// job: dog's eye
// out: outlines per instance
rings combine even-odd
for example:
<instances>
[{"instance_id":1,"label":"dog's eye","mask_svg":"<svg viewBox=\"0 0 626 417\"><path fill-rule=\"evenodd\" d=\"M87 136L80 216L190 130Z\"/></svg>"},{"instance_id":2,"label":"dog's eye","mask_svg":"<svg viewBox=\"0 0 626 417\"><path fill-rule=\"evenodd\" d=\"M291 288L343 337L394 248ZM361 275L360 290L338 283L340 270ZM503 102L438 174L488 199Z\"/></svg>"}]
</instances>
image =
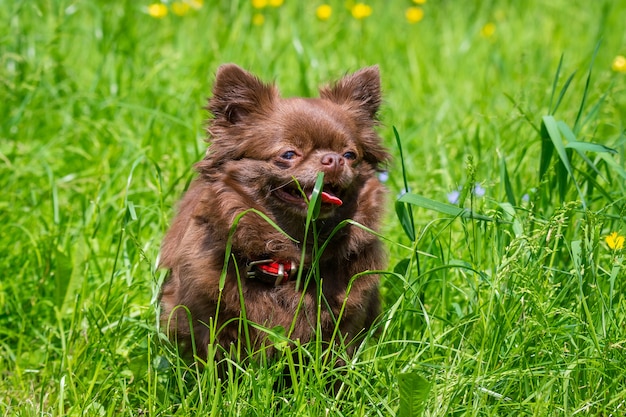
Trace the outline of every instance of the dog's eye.
<instances>
[{"instance_id":1,"label":"dog's eye","mask_svg":"<svg viewBox=\"0 0 626 417\"><path fill-rule=\"evenodd\" d=\"M297 155L295 151L285 151L281 156L281 158L288 160L290 160L296 157Z\"/></svg>"},{"instance_id":2,"label":"dog's eye","mask_svg":"<svg viewBox=\"0 0 626 417\"><path fill-rule=\"evenodd\" d=\"M343 155L344 158L350 160L355 160L357 156L356 157L356 153L349 151L347 153L346 151Z\"/></svg>"}]
</instances>

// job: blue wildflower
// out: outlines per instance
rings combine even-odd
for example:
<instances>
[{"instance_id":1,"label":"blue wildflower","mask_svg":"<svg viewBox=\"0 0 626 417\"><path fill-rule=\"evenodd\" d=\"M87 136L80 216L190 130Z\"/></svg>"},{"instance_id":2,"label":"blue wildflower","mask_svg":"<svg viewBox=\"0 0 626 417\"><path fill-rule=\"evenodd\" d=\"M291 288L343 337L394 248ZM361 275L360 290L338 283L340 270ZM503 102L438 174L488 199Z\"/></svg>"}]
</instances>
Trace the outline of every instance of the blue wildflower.
<instances>
[{"instance_id":1,"label":"blue wildflower","mask_svg":"<svg viewBox=\"0 0 626 417\"><path fill-rule=\"evenodd\" d=\"M449 203L452 204L458 204L460 195L460 191L458 190L454 190L449 193L447 193L447 198Z\"/></svg>"},{"instance_id":2,"label":"blue wildflower","mask_svg":"<svg viewBox=\"0 0 626 417\"><path fill-rule=\"evenodd\" d=\"M482 197L485 195L486 191L479 183L476 183L474 187L474 195L477 197Z\"/></svg>"}]
</instances>

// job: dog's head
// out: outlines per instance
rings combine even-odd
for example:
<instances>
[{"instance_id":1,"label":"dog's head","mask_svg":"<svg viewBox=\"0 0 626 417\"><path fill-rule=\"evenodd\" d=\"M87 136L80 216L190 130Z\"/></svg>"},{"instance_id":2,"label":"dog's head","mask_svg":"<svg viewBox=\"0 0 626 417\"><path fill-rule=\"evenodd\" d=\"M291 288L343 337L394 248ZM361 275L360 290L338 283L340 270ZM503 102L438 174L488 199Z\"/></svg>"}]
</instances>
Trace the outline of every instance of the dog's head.
<instances>
[{"instance_id":1,"label":"dog's head","mask_svg":"<svg viewBox=\"0 0 626 417\"><path fill-rule=\"evenodd\" d=\"M219 67L208 108L213 115L208 128L211 144L205 158L198 166L200 172L210 177L217 175L251 202L276 212L283 212L301 216L306 214L308 200L319 172L324 172L324 186L320 194L322 201L321 215L326 218L345 206L355 207L364 182L373 177L389 157L374 129L377 124L377 113L381 102L379 71L377 67L367 67L343 78L333 85L320 89L320 98L282 98L274 85L264 83L255 76L232 64Z\"/></svg>"}]
</instances>

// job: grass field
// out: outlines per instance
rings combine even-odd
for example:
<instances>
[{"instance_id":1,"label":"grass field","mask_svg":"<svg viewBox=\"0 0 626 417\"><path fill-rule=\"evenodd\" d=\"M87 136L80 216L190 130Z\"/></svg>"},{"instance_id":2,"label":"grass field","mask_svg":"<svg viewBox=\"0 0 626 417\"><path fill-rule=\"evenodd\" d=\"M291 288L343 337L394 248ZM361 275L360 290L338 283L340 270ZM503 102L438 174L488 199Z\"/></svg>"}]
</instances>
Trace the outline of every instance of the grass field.
<instances>
[{"instance_id":1,"label":"grass field","mask_svg":"<svg viewBox=\"0 0 626 417\"><path fill-rule=\"evenodd\" d=\"M626 0L401 1L365 0L368 7L341 0L323 2L193 1L149 8L150 1L68 0L10 0L0 2L0 263L0 414L8 416L164 416L168 415L319 416L626 416L626 271L624 245L626 230L626 58ZM210 366L204 370L182 363L157 329L156 298L164 273L156 269L160 243L178 199L193 176L192 166L205 152L203 111L217 65L234 61L266 80L276 80L284 95L315 95L319 85L366 65L380 65L385 99L380 132L395 158L389 169L389 213L383 233L390 253L389 271L383 278L384 313L379 336L367 341L344 368L325 368L315 347L300 347L295 353L313 358L310 368L293 370L299 378L291 391L273 390L274 380L291 359L230 370L228 382L218 380ZM338 380L342 385L336 393L325 388Z\"/></svg>"}]
</instances>

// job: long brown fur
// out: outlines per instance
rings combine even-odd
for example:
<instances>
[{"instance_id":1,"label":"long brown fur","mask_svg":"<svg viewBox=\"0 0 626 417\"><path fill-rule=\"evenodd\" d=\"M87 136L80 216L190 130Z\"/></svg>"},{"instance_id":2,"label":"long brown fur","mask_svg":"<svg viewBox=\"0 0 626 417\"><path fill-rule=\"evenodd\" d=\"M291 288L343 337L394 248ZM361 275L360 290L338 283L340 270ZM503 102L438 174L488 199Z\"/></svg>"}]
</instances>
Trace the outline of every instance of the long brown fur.
<instances>
[{"instance_id":1,"label":"long brown fur","mask_svg":"<svg viewBox=\"0 0 626 417\"><path fill-rule=\"evenodd\" d=\"M281 98L275 86L266 84L234 64L219 67L208 108L214 117L208 127L210 146L204 159L195 166L199 174L183 197L177 214L162 244L160 267L170 271L161 292L162 322L171 337L189 351L193 334L198 356L206 358L211 336L210 323L216 324L215 342L227 352L242 339L239 320L242 315L240 290L243 296L247 320L269 328L282 325L290 338L305 343L315 338L318 319L323 341L331 341L338 316L340 337L348 343L369 329L380 312L378 276L373 274L356 275L366 271L383 269L385 260L383 248L376 236L349 223L334 235L319 260L319 275L306 275L312 266L312 241L304 243L306 200L295 201L297 183L306 194L313 188L318 172L324 172L324 189L332 190L344 203L340 206L323 203L316 225L321 244L342 220L351 219L370 229L377 230L383 213L384 189L376 175L389 157L374 129L381 100L378 67L368 67L343 78L333 85L320 90L320 98ZM244 275L248 263L267 258L303 263L305 274L299 291L294 280L276 286ZM238 215L251 208L263 213L286 233L279 231L259 215L249 212L241 217L232 237L232 254L221 294L219 288L230 228ZM255 327L248 327L253 351L268 343L266 334ZM318 318L318 283L315 277L302 289L306 276L321 277L322 301ZM302 257L302 245L306 245L306 256ZM187 309L192 319L191 333Z\"/></svg>"}]
</instances>

